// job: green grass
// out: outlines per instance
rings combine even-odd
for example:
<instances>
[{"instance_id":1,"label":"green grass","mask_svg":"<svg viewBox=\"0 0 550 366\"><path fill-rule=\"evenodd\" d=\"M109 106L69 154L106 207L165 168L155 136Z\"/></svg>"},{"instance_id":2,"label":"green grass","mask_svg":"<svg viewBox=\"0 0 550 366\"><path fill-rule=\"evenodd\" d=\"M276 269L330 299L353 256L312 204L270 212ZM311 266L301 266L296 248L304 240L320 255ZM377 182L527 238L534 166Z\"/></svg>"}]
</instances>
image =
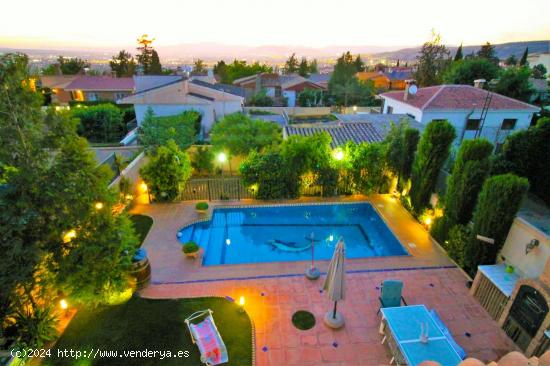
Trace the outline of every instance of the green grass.
<instances>
[{"instance_id":1,"label":"green grass","mask_svg":"<svg viewBox=\"0 0 550 366\"><path fill-rule=\"evenodd\" d=\"M331 114L326 114L328 115L305 115L291 116L290 118L290 122L291 124L296 123L296 124L301 123L310 123L327 122L336 121L337 119L338 118Z\"/></svg>"},{"instance_id":2,"label":"green grass","mask_svg":"<svg viewBox=\"0 0 550 366\"><path fill-rule=\"evenodd\" d=\"M143 215L131 215L130 218L134 226L135 231L139 238L140 242L140 247L143 242L153 223L153 219L151 217Z\"/></svg>"},{"instance_id":3,"label":"green grass","mask_svg":"<svg viewBox=\"0 0 550 366\"><path fill-rule=\"evenodd\" d=\"M296 312L295 312L292 317L292 322L295 327L301 330L307 330L313 328L316 322L314 315L310 312L308 311L300 310Z\"/></svg>"},{"instance_id":4,"label":"green grass","mask_svg":"<svg viewBox=\"0 0 550 366\"><path fill-rule=\"evenodd\" d=\"M251 332L251 322L246 313L240 313L238 305L223 298L203 298L172 300L154 300L135 297L125 304L92 310L80 310L73 319L51 352L52 357L45 360L44 365L201 365L200 354L196 345L192 343L189 332L183 320L195 311L209 309L213 310L213 317L228 350L229 361L226 365L235 365L240 366L251 365L252 355ZM189 351L188 358L125 358L82 359L78 362L69 358L57 358L58 350L70 349L90 352L92 348L101 350L134 351L152 350L169 351L173 354L179 351Z\"/></svg>"}]
</instances>

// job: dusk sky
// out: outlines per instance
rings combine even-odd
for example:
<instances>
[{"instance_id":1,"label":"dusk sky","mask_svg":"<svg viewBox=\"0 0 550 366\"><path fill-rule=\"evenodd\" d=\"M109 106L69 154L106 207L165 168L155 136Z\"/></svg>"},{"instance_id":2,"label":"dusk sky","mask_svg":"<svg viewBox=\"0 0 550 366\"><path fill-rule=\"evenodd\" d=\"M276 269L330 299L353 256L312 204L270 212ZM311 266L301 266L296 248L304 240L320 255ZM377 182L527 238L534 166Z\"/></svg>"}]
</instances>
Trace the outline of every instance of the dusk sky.
<instances>
[{"instance_id":1,"label":"dusk sky","mask_svg":"<svg viewBox=\"0 0 550 366\"><path fill-rule=\"evenodd\" d=\"M156 0L141 4L137 1L98 0L86 3L63 0L54 1L33 0L29 1L9 1L4 3L0 26L0 47L45 48L126 47L135 46L135 39L144 32L156 38L156 46L163 46L185 43L211 42L249 46L268 45L297 45L315 47L339 45L413 46L428 40L432 28L440 33L445 44L479 44L488 41L495 43L550 39L550 0L531 0L523 2L507 0L465 0L461 1L423 0L413 1L395 0L388 2L381 1L341 0L322 1L316 0L295 0L263 1L255 0L207 1Z\"/></svg>"}]
</instances>

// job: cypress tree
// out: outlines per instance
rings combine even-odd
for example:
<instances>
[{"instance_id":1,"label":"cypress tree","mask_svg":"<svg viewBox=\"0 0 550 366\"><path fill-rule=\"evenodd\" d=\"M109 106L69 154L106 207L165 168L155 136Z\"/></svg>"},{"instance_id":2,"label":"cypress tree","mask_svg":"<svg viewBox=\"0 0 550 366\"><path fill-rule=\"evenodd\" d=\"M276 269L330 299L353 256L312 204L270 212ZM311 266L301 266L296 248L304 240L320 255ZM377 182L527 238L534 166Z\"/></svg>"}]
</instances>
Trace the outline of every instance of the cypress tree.
<instances>
[{"instance_id":1,"label":"cypress tree","mask_svg":"<svg viewBox=\"0 0 550 366\"><path fill-rule=\"evenodd\" d=\"M428 205L431 193L434 191L437 178L441 168L449 155L451 145L456 135L453 127L447 120L438 120L436 121L431 121L427 126L420 140L418 147L418 153L414 161L412 176L412 183L410 195L412 204L416 214L420 214Z\"/></svg>"},{"instance_id":2,"label":"cypress tree","mask_svg":"<svg viewBox=\"0 0 550 366\"><path fill-rule=\"evenodd\" d=\"M490 157L494 146L486 140L482 139L476 139L474 140L466 140L462 142L461 146L450 177L448 183L448 187L444 202L445 214L443 217L437 219L432 227L431 233L440 243L444 243L448 236L449 229L457 224L466 225L470 221L474 209L477 196L488 173L490 168Z\"/></svg>"},{"instance_id":3,"label":"cypress tree","mask_svg":"<svg viewBox=\"0 0 550 366\"><path fill-rule=\"evenodd\" d=\"M483 264L491 264L495 263L496 257L503 245L505 241L513 221L524 197L529 187L528 179L511 174L504 174L491 177L486 180L479 195L473 218L474 224L470 240L466 243L464 262L467 271L473 275L477 270L477 266ZM477 234L494 239L494 244L485 243L476 238Z\"/></svg>"},{"instance_id":4,"label":"cypress tree","mask_svg":"<svg viewBox=\"0 0 550 366\"><path fill-rule=\"evenodd\" d=\"M528 66L528 60L527 62L528 52L528 47L526 47L526 48L520 60L519 66Z\"/></svg>"},{"instance_id":5,"label":"cypress tree","mask_svg":"<svg viewBox=\"0 0 550 366\"><path fill-rule=\"evenodd\" d=\"M458 61L463 59L463 56L462 43L458 48L455 55L454 60L454 61Z\"/></svg>"}]
</instances>

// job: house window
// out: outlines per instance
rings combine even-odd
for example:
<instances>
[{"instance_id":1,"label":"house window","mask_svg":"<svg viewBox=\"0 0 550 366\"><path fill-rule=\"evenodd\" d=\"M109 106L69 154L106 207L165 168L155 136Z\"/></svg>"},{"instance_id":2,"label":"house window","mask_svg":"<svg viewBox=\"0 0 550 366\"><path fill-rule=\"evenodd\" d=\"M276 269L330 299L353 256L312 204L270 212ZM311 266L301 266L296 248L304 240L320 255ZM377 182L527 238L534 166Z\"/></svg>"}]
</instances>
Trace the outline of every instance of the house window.
<instances>
[{"instance_id":1,"label":"house window","mask_svg":"<svg viewBox=\"0 0 550 366\"><path fill-rule=\"evenodd\" d=\"M124 93L115 93L115 100L119 100L124 98L127 95Z\"/></svg>"},{"instance_id":2,"label":"house window","mask_svg":"<svg viewBox=\"0 0 550 366\"><path fill-rule=\"evenodd\" d=\"M275 87L274 96L277 97L281 97L282 93L281 88L279 87Z\"/></svg>"},{"instance_id":3,"label":"house window","mask_svg":"<svg viewBox=\"0 0 550 366\"><path fill-rule=\"evenodd\" d=\"M392 106L388 106L387 109L387 114L392 114L393 112L393 108Z\"/></svg>"},{"instance_id":4,"label":"house window","mask_svg":"<svg viewBox=\"0 0 550 366\"><path fill-rule=\"evenodd\" d=\"M87 99L89 101L96 101L98 100L98 96L97 93L89 92L91 93L86 93Z\"/></svg>"},{"instance_id":5,"label":"house window","mask_svg":"<svg viewBox=\"0 0 550 366\"><path fill-rule=\"evenodd\" d=\"M503 119L502 125L501 128L503 130L513 130L515 127L517 120L518 119Z\"/></svg>"},{"instance_id":6,"label":"house window","mask_svg":"<svg viewBox=\"0 0 550 366\"><path fill-rule=\"evenodd\" d=\"M466 126L466 130L478 130L480 125L480 119L468 119Z\"/></svg>"}]
</instances>

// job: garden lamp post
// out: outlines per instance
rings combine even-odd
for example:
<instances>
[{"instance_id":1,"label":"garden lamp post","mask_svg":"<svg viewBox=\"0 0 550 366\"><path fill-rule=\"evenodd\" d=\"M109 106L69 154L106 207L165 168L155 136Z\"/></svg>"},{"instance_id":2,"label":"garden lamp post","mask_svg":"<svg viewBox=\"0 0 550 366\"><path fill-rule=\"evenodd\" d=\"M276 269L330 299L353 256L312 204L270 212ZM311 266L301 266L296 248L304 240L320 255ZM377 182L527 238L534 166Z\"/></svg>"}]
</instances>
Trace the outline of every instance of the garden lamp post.
<instances>
[{"instance_id":1,"label":"garden lamp post","mask_svg":"<svg viewBox=\"0 0 550 366\"><path fill-rule=\"evenodd\" d=\"M307 279L313 280L317 279L320 277L320 273L319 269L316 268L314 262L314 248L315 242L319 242L320 241L314 238L314 234L313 231L310 235L305 237L305 239L310 241L311 243L311 252L312 256L311 261L311 267L306 270L305 274Z\"/></svg>"}]
</instances>

